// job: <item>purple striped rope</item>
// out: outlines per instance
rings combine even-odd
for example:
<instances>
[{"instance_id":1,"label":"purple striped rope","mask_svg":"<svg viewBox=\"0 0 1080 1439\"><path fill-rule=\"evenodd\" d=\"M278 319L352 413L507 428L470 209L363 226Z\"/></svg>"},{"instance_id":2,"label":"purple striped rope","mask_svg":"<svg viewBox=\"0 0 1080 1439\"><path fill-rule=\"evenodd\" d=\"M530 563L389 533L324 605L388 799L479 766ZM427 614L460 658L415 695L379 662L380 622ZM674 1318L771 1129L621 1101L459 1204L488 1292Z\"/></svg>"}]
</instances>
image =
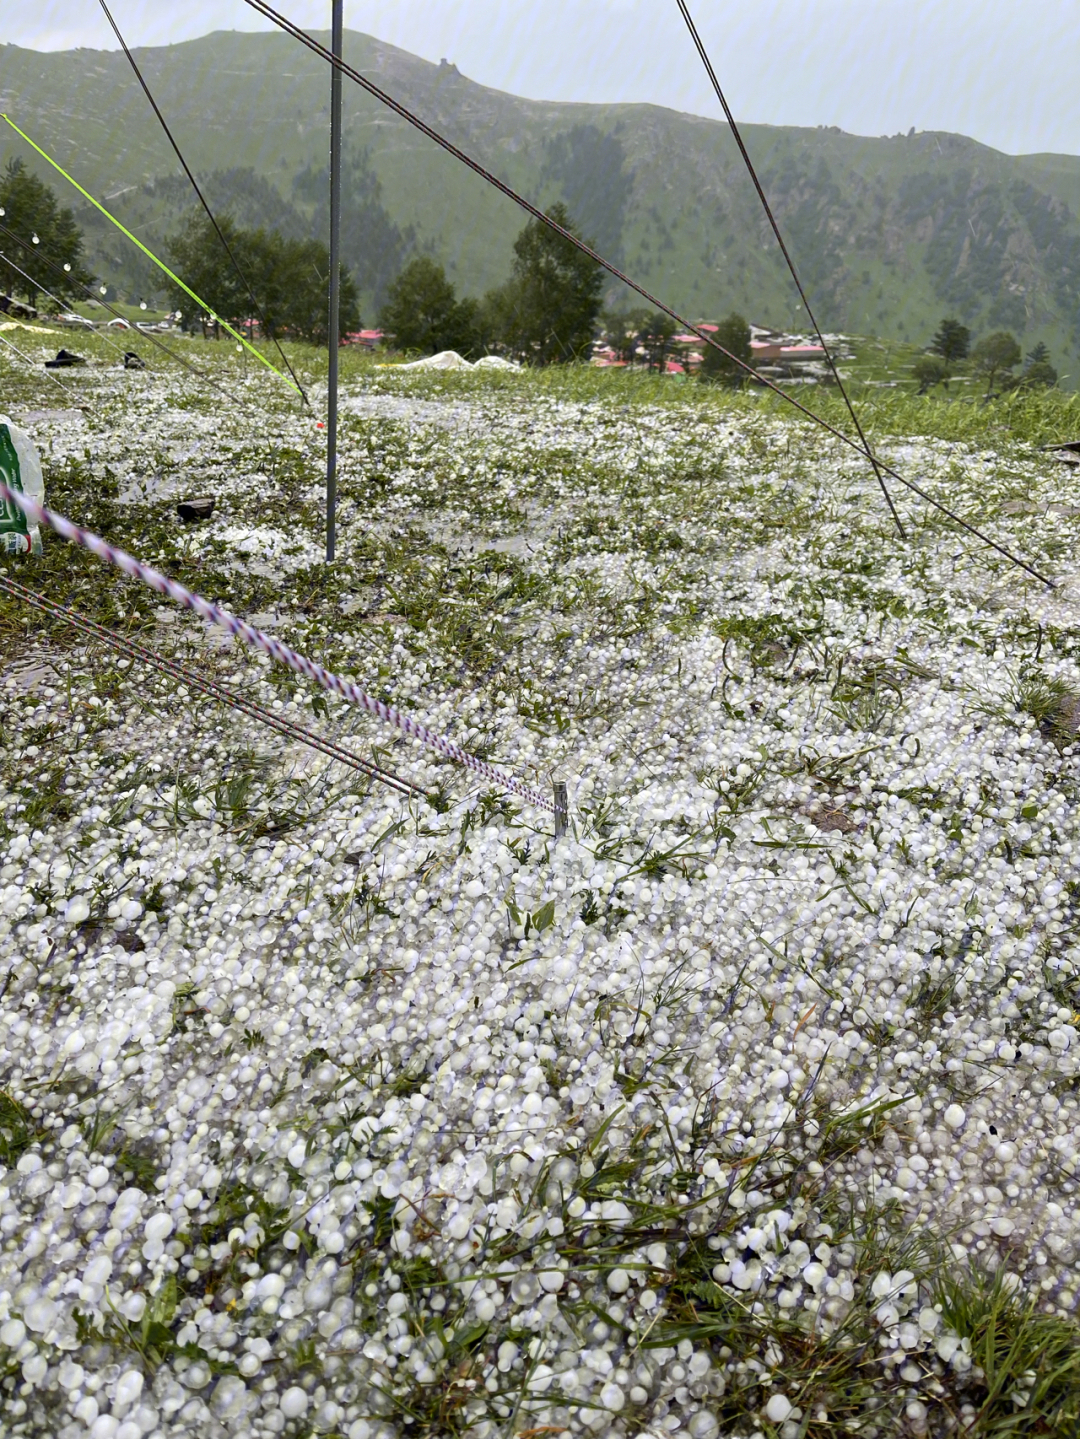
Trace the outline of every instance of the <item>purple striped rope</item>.
<instances>
[{"instance_id":1,"label":"purple striped rope","mask_svg":"<svg viewBox=\"0 0 1080 1439\"><path fill-rule=\"evenodd\" d=\"M34 523L45 526L198 615L331 692L338 695L506 791L514 793L540 809L554 814L554 803L520 781L475 756L413 718L371 696L353 684L146 565L23 494L0 482L0 498L16 505Z\"/></svg>"}]
</instances>

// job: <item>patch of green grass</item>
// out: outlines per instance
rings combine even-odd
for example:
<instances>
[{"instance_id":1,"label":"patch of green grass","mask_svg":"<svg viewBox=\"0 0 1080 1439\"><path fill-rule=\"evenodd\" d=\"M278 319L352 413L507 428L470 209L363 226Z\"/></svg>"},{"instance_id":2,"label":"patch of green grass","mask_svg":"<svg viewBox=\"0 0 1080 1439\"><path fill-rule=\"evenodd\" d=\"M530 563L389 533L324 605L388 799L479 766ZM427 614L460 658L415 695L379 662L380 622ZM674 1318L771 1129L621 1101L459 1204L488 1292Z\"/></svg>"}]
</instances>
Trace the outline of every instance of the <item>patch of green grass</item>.
<instances>
[{"instance_id":1,"label":"patch of green grass","mask_svg":"<svg viewBox=\"0 0 1080 1439\"><path fill-rule=\"evenodd\" d=\"M1080 1331L1074 1321L1041 1313L1037 1293L1025 1297L1019 1287L1014 1288L1004 1267L990 1275L976 1270L964 1275L944 1272L934 1283L943 1318L964 1342L973 1364L970 1372L959 1380L960 1396L976 1410L966 1432L983 1439L1009 1439L1023 1435L1071 1436L1080 1432Z\"/></svg>"},{"instance_id":2,"label":"patch of green grass","mask_svg":"<svg viewBox=\"0 0 1080 1439\"><path fill-rule=\"evenodd\" d=\"M148 1141L124 1142L120 1148L117 1158L116 1171L126 1184L140 1189L149 1194L156 1193L156 1180L158 1176L161 1162L156 1148Z\"/></svg>"},{"instance_id":3,"label":"patch of green grass","mask_svg":"<svg viewBox=\"0 0 1080 1439\"><path fill-rule=\"evenodd\" d=\"M1080 727L1080 692L1069 682L1060 676L1048 675L1039 664L1024 660L1013 674L1009 687L1001 698L981 700L975 707L977 711L1015 724L1020 716L1029 716L1036 721L1042 734L1060 749L1076 741Z\"/></svg>"},{"instance_id":4,"label":"patch of green grass","mask_svg":"<svg viewBox=\"0 0 1080 1439\"><path fill-rule=\"evenodd\" d=\"M827 1163L843 1158L863 1148L879 1144L890 1124L889 1115L911 1096L906 1095L900 1098L879 1100L851 1109L835 1113L829 1112L827 1106L818 1109L818 1127L815 1147L818 1159Z\"/></svg>"},{"instance_id":5,"label":"patch of green grass","mask_svg":"<svg viewBox=\"0 0 1080 1439\"><path fill-rule=\"evenodd\" d=\"M26 1107L5 1090L0 1090L0 1163L7 1168L13 1167L21 1156L39 1137L42 1132Z\"/></svg>"}]
</instances>

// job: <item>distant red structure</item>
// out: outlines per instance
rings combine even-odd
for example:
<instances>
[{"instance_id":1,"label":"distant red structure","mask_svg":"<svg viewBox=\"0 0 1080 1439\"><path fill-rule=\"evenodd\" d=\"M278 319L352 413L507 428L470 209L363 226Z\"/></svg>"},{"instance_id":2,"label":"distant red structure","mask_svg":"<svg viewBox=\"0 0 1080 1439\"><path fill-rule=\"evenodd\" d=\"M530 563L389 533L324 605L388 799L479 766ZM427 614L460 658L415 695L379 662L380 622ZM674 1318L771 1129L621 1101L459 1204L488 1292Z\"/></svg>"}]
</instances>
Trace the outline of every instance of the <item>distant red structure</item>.
<instances>
[{"instance_id":1,"label":"distant red structure","mask_svg":"<svg viewBox=\"0 0 1080 1439\"><path fill-rule=\"evenodd\" d=\"M751 356L754 364L791 362L802 363L825 359L825 351L820 345L808 344L786 344L781 341L751 341Z\"/></svg>"}]
</instances>

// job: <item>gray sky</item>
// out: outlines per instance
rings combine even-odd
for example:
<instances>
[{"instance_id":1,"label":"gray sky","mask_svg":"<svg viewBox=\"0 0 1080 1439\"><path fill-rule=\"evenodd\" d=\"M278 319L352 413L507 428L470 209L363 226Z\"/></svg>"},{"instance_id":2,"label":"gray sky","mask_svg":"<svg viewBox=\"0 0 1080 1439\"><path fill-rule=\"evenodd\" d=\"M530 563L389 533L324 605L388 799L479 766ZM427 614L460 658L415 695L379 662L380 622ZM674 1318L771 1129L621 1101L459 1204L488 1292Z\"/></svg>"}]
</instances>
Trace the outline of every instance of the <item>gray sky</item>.
<instances>
[{"instance_id":1,"label":"gray sky","mask_svg":"<svg viewBox=\"0 0 1080 1439\"><path fill-rule=\"evenodd\" d=\"M800 0L692 0L691 9L738 120L799 125L836 124L853 133L877 135L917 128L961 132L1009 153L1080 153L1080 109L1076 97L1080 34L1075 0ZM720 113L673 0L345 0L345 23L435 61L447 56L472 80L522 95L546 100L649 101L708 116ZM131 45L161 44L196 37L215 29L270 29L242 0L110 0L112 10ZM0 0L0 40L39 49L116 48L96 0ZM328 28L331 0L278 0L277 8L305 27Z\"/></svg>"}]
</instances>

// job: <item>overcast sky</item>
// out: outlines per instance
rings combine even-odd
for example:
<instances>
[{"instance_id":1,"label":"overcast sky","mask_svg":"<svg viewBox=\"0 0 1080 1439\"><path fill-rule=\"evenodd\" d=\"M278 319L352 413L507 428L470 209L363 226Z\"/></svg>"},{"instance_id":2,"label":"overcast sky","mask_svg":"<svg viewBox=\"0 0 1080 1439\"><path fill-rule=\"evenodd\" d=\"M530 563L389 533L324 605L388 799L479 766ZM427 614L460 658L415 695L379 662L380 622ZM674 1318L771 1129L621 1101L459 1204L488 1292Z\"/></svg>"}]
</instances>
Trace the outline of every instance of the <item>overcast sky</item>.
<instances>
[{"instance_id":1,"label":"overcast sky","mask_svg":"<svg viewBox=\"0 0 1080 1439\"><path fill-rule=\"evenodd\" d=\"M1080 27L1075 0L809 0L692 0L691 7L738 120L801 125L836 124L851 132L876 136L916 128L961 132L1009 153L1080 153L1080 112L1075 79L1080 68ZM435 61L445 56L473 80L514 93L545 100L649 101L700 114L720 114L673 0L345 0L345 23ZM130 45L153 45L193 38L213 30L272 28L241 0L111 0L111 7ZM0 0L0 40L38 49L116 48L96 0ZM328 28L331 0L280 0L277 7L306 28Z\"/></svg>"}]
</instances>

